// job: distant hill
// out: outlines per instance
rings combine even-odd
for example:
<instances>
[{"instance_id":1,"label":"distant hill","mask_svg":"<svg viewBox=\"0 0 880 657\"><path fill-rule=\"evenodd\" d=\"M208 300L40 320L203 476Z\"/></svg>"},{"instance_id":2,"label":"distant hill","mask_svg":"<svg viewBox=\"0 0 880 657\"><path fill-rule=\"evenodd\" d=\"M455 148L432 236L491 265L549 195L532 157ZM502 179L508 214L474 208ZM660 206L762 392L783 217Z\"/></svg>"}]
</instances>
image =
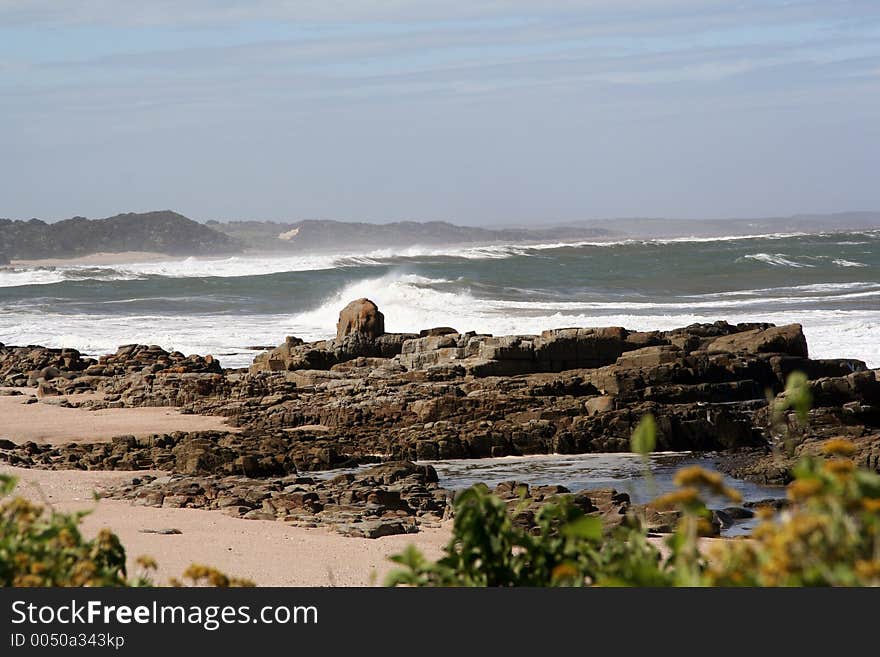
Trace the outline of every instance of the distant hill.
<instances>
[{"instance_id":1,"label":"distant hill","mask_svg":"<svg viewBox=\"0 0 880 657\"><path fill-rule=\"evenodd\" d=\"M172 211L158 211L145 213L126 213L103 219L92 220L82 217L76 217L50 224L35 218L27 221L0 219L0 264L5 259L29 259L74 257L104 252L147 251L176 255L203 255L234 252L241 250L241 245L228 235Z\"/></svg>"},{"instance_id":2,"label":"distant hill","mask_svg":"<svg viewBox=\"0 0 880 657\"><path fill-rule=\"evenodd\" d=\"M593 220L556 226L529 228L486 228L457 225L441 221L422 222L408 221L381 224L327 220L306 220L288 223L265 221L210 221L199 223L173 211L167 210L144 213L128 213L94 221L80 216L50 224L37 219L25 220L0 219L0 265L15 259L68 258L104 252L149 251L175 255L207 255L249 252L355 251L365 249L503 243L566 242L596 239L739 235L791 232L811 232L880 228L880 212L856 212L757 219L725 219L691 220L654 218L632 218Z\"/></svg>"},{"instance_id":3,"label":"distant hill","mask_svg":"<svg viewBox=\"0 0 880 657\"><path fill-rule=\"evenodd\" d=\"M305 220L291 223L260 221L239 221L225 222L209 221L205 224L224 233L244 244L248 249L264 251L335 250L343 251L367 248L393 248L398 247L510 242L568 241L607 237L613 235L612 231L602 227L569 226L528 229L524 228L496 229L462 226L440 221L422 222L409 221L380 224L326 220Z\"/></svg>"},{"instance_id":4,"label":"distant hill","mask_svg":"<svg viewBox=\"0 0 880 657\"><path fill-rule=\"evenodd\" d=\"M624 218L609 220L593 220L578 222L571 225L585 227L601 227L613 225L614 229L630 237L641 238L695 236L714 236L804 232L816 232L854 230L880 228L880 212L843 212L828 214L801 214L784 217L712 219Z\"/></svg>"}]
</instances>

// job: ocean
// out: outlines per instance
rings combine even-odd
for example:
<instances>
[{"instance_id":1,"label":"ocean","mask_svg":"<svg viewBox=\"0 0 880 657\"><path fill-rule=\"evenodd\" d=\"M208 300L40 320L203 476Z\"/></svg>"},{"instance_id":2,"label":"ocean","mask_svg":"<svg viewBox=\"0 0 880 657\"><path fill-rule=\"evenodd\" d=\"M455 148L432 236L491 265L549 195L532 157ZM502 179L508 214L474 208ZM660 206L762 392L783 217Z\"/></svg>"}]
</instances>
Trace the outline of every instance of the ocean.
<instances>
[{"instance_id":1,"label":"ocean","mask_svg":"<svg viewBox=\"0 0 880 657\"><path fill-rule=\"evenodd\" d=\"M113 351L118 345L133 342L155 344L187 353L214 354L227 367L247 366L256 354L251 347L277 344L290 334L309 340L333 337L339 310L351 299L367 296L376 302L385 315L387 331L408 332L446 324L462 331L499 334L528 334L559 327L620 325L634 330L664 329L717 320L803 324L812 357L853 357L880 368L880 229L871 231L541 244L504 244L358 251L348 247L337 253L190 258L107 266L12 267L0 270L0 343L74 347L92 356Z\"/></svg>"}]
</instances>

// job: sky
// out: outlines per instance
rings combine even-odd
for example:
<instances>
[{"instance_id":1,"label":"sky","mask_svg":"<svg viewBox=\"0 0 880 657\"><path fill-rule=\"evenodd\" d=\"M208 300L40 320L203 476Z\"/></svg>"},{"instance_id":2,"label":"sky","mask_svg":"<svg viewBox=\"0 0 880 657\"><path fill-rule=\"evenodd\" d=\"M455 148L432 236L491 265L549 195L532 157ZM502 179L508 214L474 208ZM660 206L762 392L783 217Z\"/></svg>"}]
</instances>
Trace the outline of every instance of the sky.
<instances>
[{"instance_id":1,"label":"sky","mask_svg":"<svg viewBox=\"0 0 880 657\"><path fill-rule=\"evenodd\" d=\"M0 0L0 217L53 219L168 208L198 219L448 220L460 223L533 225L615 217L749 217L880 209L880 2L873 0L573 0L537 1L403 0L150 0Z\"/></svg>"}]
</instances>

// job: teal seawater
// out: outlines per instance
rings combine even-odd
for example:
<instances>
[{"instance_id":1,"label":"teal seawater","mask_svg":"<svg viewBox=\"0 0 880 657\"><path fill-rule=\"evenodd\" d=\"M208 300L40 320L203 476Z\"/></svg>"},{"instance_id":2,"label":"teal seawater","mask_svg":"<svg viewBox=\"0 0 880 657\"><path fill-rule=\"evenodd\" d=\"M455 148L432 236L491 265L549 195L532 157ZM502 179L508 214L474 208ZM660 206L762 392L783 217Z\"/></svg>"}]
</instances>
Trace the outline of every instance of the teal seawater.
<instances>
[{"instance_id":1,"label":"teal seawater","mask_svg":"<svg viewBox=\"0 0 880 657\"><path fill-rule=\"evenodd\" d=\"M288 334L313 339L332 336L338 311L347 301L364 295L374 299L385 314L388 331L412 331L439 325L490 333L532 333L554 327L616 325L637 329L667 329L703 320L802 322L814 356L861 358L878 368L880 360L880 230L860 232L554 244L436 247L280 255L276 254L209 259L185 259L106 266L13 267L0 270L0 343L73 346L89 353L104 353L123 343L145 342L189 352L214 353L227 366L244 366L253 358L252 346L277 344Z\"/></svg>"}]
</instances>

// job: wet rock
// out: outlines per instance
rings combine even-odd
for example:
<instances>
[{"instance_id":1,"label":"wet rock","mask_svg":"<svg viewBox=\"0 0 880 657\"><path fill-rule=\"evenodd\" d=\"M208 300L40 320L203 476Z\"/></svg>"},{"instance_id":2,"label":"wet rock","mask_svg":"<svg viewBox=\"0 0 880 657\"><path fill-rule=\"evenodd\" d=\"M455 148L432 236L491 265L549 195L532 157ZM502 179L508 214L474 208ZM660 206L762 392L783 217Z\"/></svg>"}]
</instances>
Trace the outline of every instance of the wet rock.
<instances>
[{"instance_id":1,"label":"wet rock","mask_svg":"<svg viewBox=\"0 0 880 657\"><path fill-rule=\"evenodd\" d=\"M749 519L754 517L754 513L750 508L736 507L726 507L720 511L722 511L731 519L735 521Z\"/></svg>"},{"instance_id":2,"label":"wet rock","mask_svg":"<svg viewBox=\"0 0 880 657\"><path fill-rule=\"evenodd\" d=\"M752 509L769 508L778 511L785 509L789 506L789 501L785 498L769 498L751 502L745 502L743 506L750 510Z\"/></svg>"}]
</instances>

